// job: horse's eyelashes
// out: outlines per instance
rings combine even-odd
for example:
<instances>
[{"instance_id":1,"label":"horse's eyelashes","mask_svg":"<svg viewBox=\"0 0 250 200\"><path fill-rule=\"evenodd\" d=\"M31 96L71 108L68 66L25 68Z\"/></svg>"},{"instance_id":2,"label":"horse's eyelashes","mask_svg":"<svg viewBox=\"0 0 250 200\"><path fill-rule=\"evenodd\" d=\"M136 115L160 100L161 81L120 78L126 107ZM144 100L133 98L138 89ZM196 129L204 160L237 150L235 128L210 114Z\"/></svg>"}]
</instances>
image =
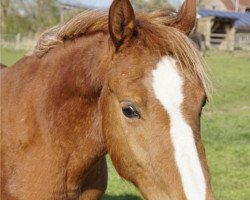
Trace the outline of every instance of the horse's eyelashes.
<instances>
[{"instance_id":1,"label":"horse's eyelashes","mask_svg":"<svg viewBox=\"0 0 250 200\"><path fill-rule=\"evenodd\" d=\"M124 115L128 118L136 118L140 119L141 118L140 114L133 106L129 105L123 108L122 109Z\"/></svg>"}]
</instances>

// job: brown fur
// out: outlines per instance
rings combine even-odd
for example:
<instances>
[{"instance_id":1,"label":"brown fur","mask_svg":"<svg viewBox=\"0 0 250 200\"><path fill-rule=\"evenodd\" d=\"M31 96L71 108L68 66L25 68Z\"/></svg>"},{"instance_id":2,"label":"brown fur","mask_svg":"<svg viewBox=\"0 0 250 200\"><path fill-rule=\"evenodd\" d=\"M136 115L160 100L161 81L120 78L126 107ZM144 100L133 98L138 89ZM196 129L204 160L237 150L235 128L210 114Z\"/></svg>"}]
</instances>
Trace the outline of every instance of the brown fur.
<instances>
[{"instance_id":1,"label":"brown fur","mask_svg":"<svg viewBox=\"0 0 250 200\"><path fill-rule=\"evenodd\" d=\"M193 25L194 19L187 19L191 25L180 31L176 28L186 18L178 16L178 24L175 17L161 11L148 14L140 13L134 16L132 8L126 13L124 8L131 7L128 0L115 0L110 12L111 17L108 30L108 15L104 12L88 12L80 15L63 25L52 29L42 35L32 54L21 59L11 68L1 71L1 199L5 200L50 199L94 199L100 199L106 188L107 182L107 171L104 156L108 152L119 174L136 185L146 199L164 199L181 200L185 199L178 171L175 165L171 140L168 133L169 127L169 119L159 103L155 98L152 91L150 73L162 55L170 55L176 58L182 74L185 78L185 91L186 99L183 107L186 119L194 131L197 148L200 156L207 183L207 200L213 199L210 183L210 179L200 135L199 124L201 109L207 89L207 78L201 59L188 39L182 32L187 32ZM139 120L127 119L121 112L122 106L126 106L126 101L130 101L140 109L143 118ZM110 27L121 27L120 31L115 31ZM192 6L193 0L187 0L188 5Z\"/></svg>"}]
</instances>

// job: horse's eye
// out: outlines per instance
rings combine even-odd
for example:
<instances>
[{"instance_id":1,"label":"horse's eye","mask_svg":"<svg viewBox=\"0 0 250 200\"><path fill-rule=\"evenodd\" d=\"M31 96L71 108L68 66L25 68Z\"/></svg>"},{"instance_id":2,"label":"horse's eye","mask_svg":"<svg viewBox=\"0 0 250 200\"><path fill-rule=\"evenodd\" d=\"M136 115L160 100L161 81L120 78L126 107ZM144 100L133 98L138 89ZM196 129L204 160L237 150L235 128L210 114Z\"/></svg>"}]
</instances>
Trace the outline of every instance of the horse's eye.
<instances>
[{"instance_id":1,"label":"horse's eye","mask_svg":"<svg viewBox=\"0 0 250 200\"><path fill-rule=\"evenodd\" d=\"M129 106L123 108L122 110L124 115L129 118L136 118L140 119L141 118L140 114L133 106L129 105Z\"/></svg>"}]
</instances>

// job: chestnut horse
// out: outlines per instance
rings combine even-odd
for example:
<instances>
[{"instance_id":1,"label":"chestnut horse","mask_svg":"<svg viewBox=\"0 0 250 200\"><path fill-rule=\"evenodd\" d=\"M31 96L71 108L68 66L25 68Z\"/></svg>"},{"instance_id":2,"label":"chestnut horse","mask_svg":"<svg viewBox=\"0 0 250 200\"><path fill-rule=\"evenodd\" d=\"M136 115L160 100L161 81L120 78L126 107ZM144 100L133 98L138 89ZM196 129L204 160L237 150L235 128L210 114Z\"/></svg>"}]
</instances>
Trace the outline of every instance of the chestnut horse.
<instances>
[{"instance_id":1,"label":"chestnut horse","mask_svg":"<svg viewBox=\"0 0 250 200\"><path fill-rule=\"evenodd\" d=\"M91 11L79 15L63 25L53 28L42 35L32 53L24 57L11 67L1 71L1 200L99 200L105 191L107 183L107 171L105 155L109 154L116 169L121 176L135 185L145 199L154 200L214 200L209 173L200 134L200 119L202 108L205 103L208 92L208 83L201 58L186 35L194 28L196 13L195 0L187 0L178 13L158 11L150 13L139 13L135 14L129 0L114 0L109 12Z\"/></svg>"}]
</instances>

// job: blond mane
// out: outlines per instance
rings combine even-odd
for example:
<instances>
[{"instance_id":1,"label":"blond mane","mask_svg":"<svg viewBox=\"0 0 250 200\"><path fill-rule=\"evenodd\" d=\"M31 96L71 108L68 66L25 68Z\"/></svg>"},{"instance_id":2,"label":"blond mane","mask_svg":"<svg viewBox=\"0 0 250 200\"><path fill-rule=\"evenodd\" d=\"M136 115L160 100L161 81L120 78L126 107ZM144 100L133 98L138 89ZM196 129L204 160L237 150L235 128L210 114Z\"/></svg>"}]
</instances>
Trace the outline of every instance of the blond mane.
<instances>
[{"instance_id":1,"label":"blond mane","mask_svg":"<svg viewBox=\"0 0 250 200\"><path fill-rule=\"evenodd\" d=\"M176 13L171 10L161 10L148 13L136 13L136 20L142 34L144 34L145 42L153 51L158 51L163 54L167 52L178 60L180 64L185 63L185 70L182 70L188 78L195 81L198 78L202 83L208 97L210 93L210 82L206 70L206 65L196 49L188 37L175 28L171 27L177 20L175 16ZM100 32L108 33L108 14L106 11L94 10L81 13L64 24L52 28L43 33L39 39L32 53L39 57L43 56L60 43L82 36Z\"/></svg>"}]
</instances>

